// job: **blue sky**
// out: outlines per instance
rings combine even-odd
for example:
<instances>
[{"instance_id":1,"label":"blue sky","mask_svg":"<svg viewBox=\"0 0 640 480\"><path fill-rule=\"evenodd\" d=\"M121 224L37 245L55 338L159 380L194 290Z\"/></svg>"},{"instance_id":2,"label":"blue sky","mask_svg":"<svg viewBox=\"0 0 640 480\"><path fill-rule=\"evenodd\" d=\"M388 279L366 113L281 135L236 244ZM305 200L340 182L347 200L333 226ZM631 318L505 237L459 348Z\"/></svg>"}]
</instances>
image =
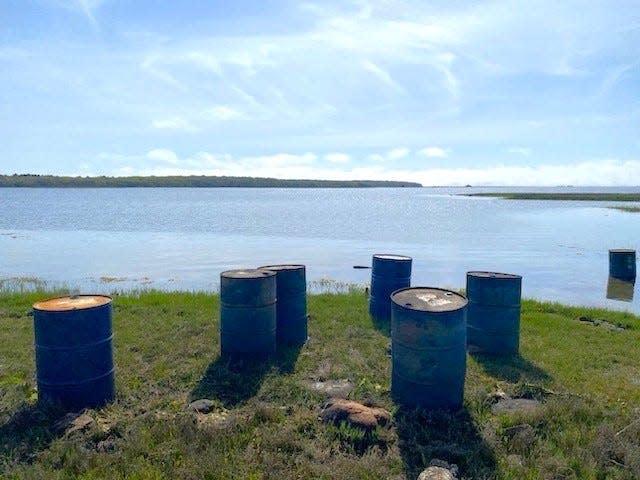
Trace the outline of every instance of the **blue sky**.
<instances>
[{"instance_id":1,"label":"blue sky","mask_svg":"<svg viewBox=\"0 0 640 480\"><path fill-rule=\"evenodd\" d=\"M0 173L28 173L76 175L230 175L298 178L415 180L427 185L640 185L640 3L636 1L497 1L493 2L364 0L313 2L276 1L132 0L1 0L0 5Z\"/></svg>"}]
</instances>

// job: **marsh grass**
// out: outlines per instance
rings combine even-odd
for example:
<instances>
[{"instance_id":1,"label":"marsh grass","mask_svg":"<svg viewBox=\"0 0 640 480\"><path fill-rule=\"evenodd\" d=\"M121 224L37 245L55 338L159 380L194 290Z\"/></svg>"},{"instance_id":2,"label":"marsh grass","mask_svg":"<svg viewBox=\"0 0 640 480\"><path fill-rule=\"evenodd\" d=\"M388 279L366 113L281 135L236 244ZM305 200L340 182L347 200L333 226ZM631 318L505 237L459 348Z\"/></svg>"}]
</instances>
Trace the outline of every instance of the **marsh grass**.
<instances>
[{"instance_id":1,"label":"marsh grass","mask_svg":"<svg viewBox=\"0 0 640 480\"><path fill-rule=\"evenodd\" d=\"M266 363L237 363L219 359L219 300L217 294L144 291L114 295L114 353L117 366L117 402L88 413L96 420L87 429L68 434L53 426L64 412L36 405L31 303L51 295L40 291L0 293L0 478L15 479L220 479L389 479L414 478L435 458L458 464L463 478L537 479L541 478L624 479L640 478L640 319L630 314L523 301L520 356L504 359L469 355L464 408L459 411L423 411L399 407L390 398L390 361L387 355L388 335L368 317L365 292L358 290L346 293L309 296L309 340L303 348L285 350ZM320 423L319 411L328 398L308 387L309 380L348 379L355 385L349 398L388 409L393 414L392 426L366 433L348 426ZM537 411L492 415L492 394L497 388L509 394L542 399L542 407ZM213 413L203 415L185 409L192 400L205 397L214 401ZM582 315L625 326L618 331L579 322ZM512 436L510 427L523 424L530 425Z\"/></svg>"},{"instance_id":2,"label":"marsh grass","mask_svg":"<svg viewBox=\"0 0 640 480\"><path fill-rule=\"evenodd\" d=\"M481 193L461 194L465 196L478 197L493 197L514 200L553 200L576 201L609 201L632 202L640 202L640 193L560 193L524 192L492 192L490 193L485 192Z\"/></svg>"}]
</instances>

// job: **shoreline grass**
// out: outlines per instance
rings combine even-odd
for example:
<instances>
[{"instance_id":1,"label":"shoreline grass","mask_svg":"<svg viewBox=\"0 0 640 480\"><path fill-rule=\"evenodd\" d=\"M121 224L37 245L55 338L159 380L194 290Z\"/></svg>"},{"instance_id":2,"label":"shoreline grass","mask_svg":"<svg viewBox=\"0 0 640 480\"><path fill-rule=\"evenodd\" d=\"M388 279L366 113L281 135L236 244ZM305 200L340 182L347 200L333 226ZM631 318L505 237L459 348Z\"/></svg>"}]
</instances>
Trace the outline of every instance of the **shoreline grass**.
<instances>
[{"instance_id":1,"label":"shoreline grass","mask_svg":"<svg viewBox=\"0 0 640 480\"><path fill-rule=\"evenodd\" d=\"M640 213L640 207L617 206L616 206L610 206L608 208L620 211L632 213Z\"/></svg>"},{"instance_id":2,"label":"shoreline grass","mask_svg":"<svg viewBox=\"0 0 640 480\"><path fill-rule=\"evenodd\" d=\"M413 410L397 406L390 397L389 325L371 322L364 291L354 290L345 293L309 295L309 341L302 349L281 351L273 361L239 368L219 358L219 296L214 294L147 291L114 295L114 355L117 367L117 402L89 413L95 421L85 429L66 434L52 427L63 412L41 410L36 404L31 304L52 295L44 291L0 292L0 479L67 479L129 478L138 479L289 479L300 478L343 479L414 479L433 457L458 464L462 478L489 479L573 478L578 479L631 479L640 477L640 317L627 313L530 301L522 303L521 355L504 359L476 355L468 357L464 408L459 412ZM347 379L354 386L349 398L387 408L393 415L392 426L366 434L350 427L322 424L317 417L327 397L307 386L309 382ZM539 411L492 414L493 395L498 389L511 394L526 392L534 397L544 392L545 400ZM214 401L213 413L203 415L186 410L186 404L201 397ZM623 327L618 331L578 320L584 316Z\"/></svg>"},{"instance_id":3,"label":"shoreline grass","mask_svg":"<svg viewBox=\"0 0 640 480\"><path fill-rule=\"evenodd\" d=\"M640 193L552 193L530 192L496 192L488 193L485 192L481 193L459 194L463 196L478 197L484 197L501 198L511 200L548 200L571 201L607 201L630 202L640 202Z\"/></svg>"}]
</instances>

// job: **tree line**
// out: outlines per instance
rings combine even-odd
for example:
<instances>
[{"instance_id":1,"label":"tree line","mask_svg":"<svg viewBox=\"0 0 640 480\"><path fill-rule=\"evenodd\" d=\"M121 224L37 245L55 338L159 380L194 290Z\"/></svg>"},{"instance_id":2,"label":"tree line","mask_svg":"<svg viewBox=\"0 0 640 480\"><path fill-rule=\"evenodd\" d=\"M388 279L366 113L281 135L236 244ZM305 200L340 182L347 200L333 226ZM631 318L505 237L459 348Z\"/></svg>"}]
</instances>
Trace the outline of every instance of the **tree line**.
<instances>
[{"instance_id":1,"label":"tree line","mask_svg":"<svg viewBox=\"0 0 640 480\"><path fill-rule=\"evenodd\" d=\"M14 174L12 175L0 175L0 187L38 187L61 188L112 188L135 187L199 187L203 188L222 187L284 188L361 188L384 187L421 187L421 184L413 182L360 180L349 181L333 180L313 180L220 176L140 176L120 177L98 176L93 177L41 175L35 174Z\"/></svg>"}]
</instances>

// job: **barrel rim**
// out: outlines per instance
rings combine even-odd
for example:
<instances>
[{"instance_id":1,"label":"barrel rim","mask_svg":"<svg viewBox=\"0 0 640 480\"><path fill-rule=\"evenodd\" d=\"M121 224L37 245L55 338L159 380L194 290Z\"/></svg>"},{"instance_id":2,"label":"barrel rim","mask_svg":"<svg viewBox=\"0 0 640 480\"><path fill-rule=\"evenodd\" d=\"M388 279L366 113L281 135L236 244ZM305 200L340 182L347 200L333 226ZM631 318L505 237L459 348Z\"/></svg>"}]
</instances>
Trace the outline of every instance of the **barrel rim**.
<instances>
[{"instance_id":1,"label":"barrel rim","mask_svg":"<svg viewBox=\"0 0 640 480\"><path fill-rule=\"evenodd\" d=\"M83 311L101 308L112 303L113 299L111 296L102 294L81 294L79 295L66 295L49 298L36 302L32 306L33 309L40 312L69 312L82 310ZM95 305L74 307L56 308L44 308L43 304L60 300L67 299L71 300L83 297L99 297L107 300L101 303Z\"/></svg>"},{"instance_id":2,"label":"barrel rim","mask_svg":"<svg viewBox=\"0 0 640 480\"><path fill-rule=\"evenodd\" d=\"M257 270L268 270L277 272L280 271L288 271L305 270L306 266L303 264L296 264L292 263L290 264L278 264L266 265L258 267L257 266Z\"/></svg>"},{"instance_id":3,"label":"barrel rim","mask_svg":"<svg viewBox=\"0 0 640 480\"><path fill-rule=\"evenodd\" d=\"M631 253L635 254L636 252L636 250L635 249L625 248L615 248L613 249L609 249L609 253Z\"/></svg>"},{"instance_id":4,"label":"barrel rim","mask_svg":"<svg viewBox=\"0 0 640 480\"><path fill-rule=\"evenodd\" d=\"M224 271L219 274L221 278L233 279L252 280L260 280L266 278L274 277L277 274L273 270L261 270L257 268L241 268L239 269L233 269ZM256 276L233 276L239 272L256 272Z\"/></svg>"},{"instance_id":5,"label":"barrel rim","mask_svg":"<svg viewBox=\"0 0 640 480\"><path fill-rule=\"evenodd\" d=\"M466 275L468 277L485 278L489 278L497 280L507 280L522 279L522 276L517 274L513 274L501 272L485 271L473 270L475 271L467 271Z\"/></svg>"},{"instance_id":6,"label":"barrel rim","mask_svg":"<svg viewBox=\"0 0 640 480\"><path fill-rule=\"evenodd\" d=\"M424 286L412 286L410 287L402 288L395 291L390 294L391 303L406 310L422 312L438 315L445 315L462 310L467 307L468 303L469 303L468 298L461 294L452 290L438 287ZM444 310L426 310L398 303L394 300L394 296L397 294L407 290L415 290L419 289L436 290L444 292L449 292L463 299L464 303L460 306L456 308Z\"/></svg>"},{"instance_id":7,"label":"barrel rim","mask_svg":"<svg viewBox=\"0 0 640 480\"><path fill-rule=\"evenodd\" d=\"M384 261L385 260L392 260L405 262L406 261L412 261L412 257L408 256L395 254L385 253L379 253L373 255L373 258L376 258Z\"/></svg>"}]
</instances>

